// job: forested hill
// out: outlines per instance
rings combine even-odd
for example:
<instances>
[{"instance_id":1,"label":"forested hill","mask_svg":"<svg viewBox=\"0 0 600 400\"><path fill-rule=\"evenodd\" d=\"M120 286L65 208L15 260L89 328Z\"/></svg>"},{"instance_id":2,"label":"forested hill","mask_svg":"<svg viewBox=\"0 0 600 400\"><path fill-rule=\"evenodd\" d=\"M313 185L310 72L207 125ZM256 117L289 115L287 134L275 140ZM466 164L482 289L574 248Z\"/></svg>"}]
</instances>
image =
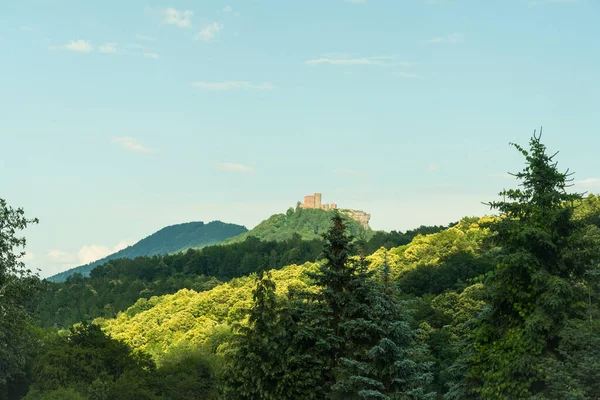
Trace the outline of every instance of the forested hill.
<instances>
[{"instance_id":1,"label":"forested hill","mask_svg":"<svg viewBox=\"0 0 600 400\"><path fill-rule=\"evenodd\" d=\"M254 228L249 231L229 239L224 242L227 243L240 242L251 236L262 240L273 241L271 240L280 241L291 239L294 234L300 235L303 240L321 239L321 234L327 231L331 224L332 211L327 211L319 209L303 209L298 207L295 209L290 207L285 214L275 214L263 221ZM348 212L349 210L341 210L340 212L346 221L349 231L354 237L367 240L373 235L373 232L368 226L364 227L360 222L350 217Z\"/></svg>"},{"instance_id":2,"label":"forested hill","mask_svg":"<svg viewBox=\"0 0 600 400\"><path fill-rule=\"evenodd\" d=\"M250 275L260 269L269 268L277 269L287 265L317 261L322 254L324 241L317 239L303 241L297 233L291 239L282 241L264 241L251 236L242 242L234 243L225 246L215 245L170 255L116 259L94 268L89 277L73 274L63 282L48 284L37 309L43 327L54 326L65 328L85 319L99 317L112 318L135 303L138 299L175 293L182 288L202 292L231 279ZM402 232L393 231L389 233L381 231L376 232L371 239L362 244L365 254L370 254L383 247L387 249L408 244L418 235L435 233L444 230L445 226L422 226L413 230Z\"/></svg>"},{"instance_id":3,"label":"forested hill","mask_svg":"<svg viewBox=\"0 0 600 400\"><path fill-rule=\"evenodd\" d=\"M168 226L139 241L135 244L92 263L74 268L53 276L47 279L54 282L62 282L70 275L77 273L88 276L91 270L100 265L104 264L108 261L121 258L133 258L141 256L151 256L175 253L192 248L198 249L206 246L220 243L227 239L248 231L244 226L216 221L206 224L202 222L190 222Z\"/></svg>"}]
</instances>

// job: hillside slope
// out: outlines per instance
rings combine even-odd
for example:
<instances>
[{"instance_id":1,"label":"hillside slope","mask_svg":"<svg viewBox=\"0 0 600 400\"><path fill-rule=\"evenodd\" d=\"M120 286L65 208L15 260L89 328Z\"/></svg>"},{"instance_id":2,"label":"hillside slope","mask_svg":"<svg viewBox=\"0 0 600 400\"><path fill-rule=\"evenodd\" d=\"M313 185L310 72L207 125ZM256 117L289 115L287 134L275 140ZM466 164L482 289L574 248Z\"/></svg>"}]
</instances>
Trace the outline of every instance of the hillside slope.
<instances>
[{"instance_id":1,"label":"hillside slope","mask_svg":"<svg viewBox=\"0 0 600 400\"><path fill-rule=\"evenodd\" d=\"M158 361L169 351L179 346L199 346L208 341L214 335L219 335L244 318L246 312L252 305L252 291L255 286L254 274L236 279L199 293L193 290L183 289L174 294L139 299L136 303L113 319L95 319L113 338L123 340L134 348L147 351ZM491 265L486 255L490 250L481 246L488 232L479 225L488 219L466 218L454 227L432 234L415 236L410 243L387 251L382 248L366 258L370 268L381 269L384 263L388 263L393 281L406 289L432 286L434 294L442 293L447 289L466 286L464 282L489 270ZM277 283L277 294L285 295L289 287L305 290L315 290L306 273L316 271L320 263L307 262L301 265L291 265L278 270L271 270L272 278Z\"/></svg>"},{"instance_id":2,"label":"hillside slope","mask_svg":"<svg viewBox=\"0 0 600 400\"><path fill-rule=\"evenodd\" d=\"M297 209L289 208L285 214L275 214L260 223L254 228L235 237L228 239L223 243L230 243L243 241L250 236L269 241L281 241L291 239L295 233L299 234L303 240L322 239L321 234L327 231L331 224L331 216L332 211L327 211L319 209L303 209L298 207ZM368 225L369 214L355 210L340 210L341 215L346 216L349 232L356 237L368 240L374 233ZM360 216L360 218L354 219L355 216Z\"/></svg>"},{"instance_id":3,"label":"hillside slope","mask_svg":"<svg viewBox=\"0 0 600 400\"><path fill-rule=\"evenodd\" d=\"M219 221L214 221L207 224L203 222L190 222L168 226L139 241L135 244L92 263L74 268L53 276L47 279L54 282L61 282L74 273L80 273L85 276L89 275L90 271L97 266L105 263L110 260L122 258L133 258L141 256L150 256L175 253L192 248L201 248L206 246L220 243L227 239L248 231L245 227L239 225L226 223Z\"/></svg>"}]
</instances>

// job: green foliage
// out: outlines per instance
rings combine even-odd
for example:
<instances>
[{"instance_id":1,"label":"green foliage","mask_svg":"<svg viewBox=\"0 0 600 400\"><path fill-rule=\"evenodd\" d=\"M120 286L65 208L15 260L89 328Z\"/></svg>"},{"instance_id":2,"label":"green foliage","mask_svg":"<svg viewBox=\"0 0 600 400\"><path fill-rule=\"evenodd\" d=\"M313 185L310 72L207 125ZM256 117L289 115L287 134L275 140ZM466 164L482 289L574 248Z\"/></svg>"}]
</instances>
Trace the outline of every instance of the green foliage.
<instances>
[{"instance_id":1,"label":"green foliage","mask_svg":"<svg viewBox=\"0 0 600 400\"><path fill-rule=\"evenodd\" d=\"M523 398L553 391L546 381L548 363L552 364L563 343L561 334L571 319L583 316L584 292L581 284L585 271L593 264L594 250L584 239L583 225L573 218L573 203L580 200L580 195L566 193L568 173L559 172L552 156L546 155L546 148L535 134L530 143L531 150L527 151L518 145L514 145L526 160L526 168L515 176L522 181L522 188L502 191L507 200L489 203L491 207L504 213L500 220L490 225L494 242L503 247L496 269L487 281L490 309L483 317L481 325L475 330L473 365L470 375L476 386L476 390L482 398Z\"/></svg>"},{"instance_id":2,"label":"green foliage","mask_svg":"<svg viewBox=\"0 0 600 400\"><path fill-rule=\"evenodd\" d=\"M396 298L394 289L391 283L389 266L385 261L381 273L381 284L377 283L366 270L360 266L354 275L356 279L351 285L343 321L340 325L344 345L336 372L336 384L331 388L345 399L435 399L435 394L427 389L433 377L428 371L430 364L421 362L427 353L426 347L415 345L416 331L410 326L408 315Z\"/></svg>"},{"instance_id":3,"label":"green foliage","mask_svg":"<svg viewBox=\"0 0 600 400\"><path fill-rule=\"evenodd\" d=\"M197 249L220 243L229 238L247 231L243 226L216 221L206 224L202 222L191 222L169 226L164 228L141 240L135 244L87 265L77 267L50 277L48 280L54 282L63 282L70 276L77 273L87 276L97 266L105 264L109 261L124 258L132 259L143 256L150 257L157 255L173 254L191 249Z\"/></svg>"},{"instance_id":4,"label":"green foliage","mask_svg":"<svg viewBox=\"0 0 600 400\"><path fill-rule=\"evenodd\" d=\"M383 263L381 285L374 277L377 271L369 268L365 258L352 258L354 249L352 236L347 233L346 224L336 211L332 218L332 226L325 235L326 243L324 250L325 261L317 272L310 274L320 291L313 298L323 305L323 310L329 330L322 340L328 344L329 349L325 356L323 367L326 372L331 370L328 383L336 397L352 399L385 399L402 398L431 399L434 395L425 389L431 378L416 359L425 350L416 348L413 342L415 334L408 322L407 316L395 299L391 283L391 273L386 259Z\"/></svg>"},{"instance_id":5,"label":"green foliage","mask_svg":"<svg viewBox=\"0 0 600 400\"><path fill-rule=\"evenodd\" d=\"M269 273L261 273L253 293L253 305L249 315L248 324L236 324L236 334L232 343L232 350L226 353L228 365L224 377L223 396L228 399L273 399L284 398L287 392L284 378L286 370L285 365L286 360L281 356L286 352L288 345L288 333L281 317L284 313L281 309L275 290L276 286Z\"/></svg>"},{"instance_id":6,"label":"green foliage","mask_svg":"<svg viewBox=\"0 0 600 400\"><path fill-rule=\"evenodd\" d=\"M262 240L273 241L279 241L291 239L296 233L304 240L320 239L322 235L331 225L331 216L333 211L329 211L318 209L310 209L296 208L292 213L289 209L286 214L276 214L263 221L254 228L247 232L225 241L227 243L242 241L249 237L255 237ZM354 236L369 239L373 233L370 229L365 229L359 222L348 217L344 216L346 222L350 231Z\"/></svg>"},{"instance_id":7,"label":"green foliage","mask_svg":"<svg viewBox=\"0 0 600 400\"><path fill-rule=\"evenodd\" d=\"M439 232L444 230L448 227L440 226L420 226L418 228L404 232L396 231L387 232L379 231L374 232L372 236L364 246L364 254L371 254L382 248L389 250L392 248L409 244L417 235L427 235Z\"/></svg>"},{"instance_id":8,"label":"green foliage","mask_svg":"<svg viewBox=\"0 0 600 400\"><path fill-rule=\"evenodd\" d=\"M262 268L281 268L287 265L316 261L322 253L324 241L317 239L306 241L295 233L289 240L279 241L264 241L250 236L245 241L227 245L208 246L200 250L190 250L186 252L172 255L116 259L95 268L87 278L76 272L63 283L45 282L45 289L43 297L37 304L43 327L55 326L65 329L79 321L93 319L97 317L111 318L132 305L140 298L148 299L154 296L174 293L181 289L189 289L199 292L210 289L229 279L248 275ZM367 248L372 248L382 241L388 245L397 241L404 242L418 231L429 231L436 228L422 227L404 234L379 232L365 244Z\"/></svg>"},{"instance_id":9,"label":"green foliage","mask_svg":"<svg viewBox=\"0 0 600 400\"><path fill-rule=\"evenodd\" d=\"M23 209L14 209L8 206L6 200L0 199L0 397L7 380L15 379L24 373L25 364L31 352L33 344L31 303L39 289L39 278L26 267L21 258L26 254L24 250L26 243L25 238L16 236L18 231L24 230L29 224L38 223L37 219L26 219Z\"/></svg>"},{"instance_id":10,"label":"green foliage","mask_svg":"<svg viewBox=\"0 0 600 400\"><path fill-rule=\"evenodd\" d=\"M220 284L222 280L249 275L261 268L280 268L286 265L297 264L316 260L322 251L322 240L302 241L298 235L294 235L291 239L279 242L275 241L268 242L251 237L242 242L223 246L209 246L199 250L189 250L184 253L172 255L113 260L106 264L96 267L88 279L78 274L71 275L64 283L46 283L46 290L43 299L39 302L38 311L41 317L42 326L55 326L66 328L79 321L98 317L111 318L132 305L140 298L149 299L154 296L174 293L184 288L199 292L208 290Z\"/></svg>"},{"instance_id":11,"label":"green foliage","mask_svg":"<svg viewBox=\"0 0 600 400\"><path fill-rule=\"evenodd\" d=\"M48 344L48 349L37 359L33 368L36 388L45 391L55 390L76 385L89 385L97 379L106 382L116 382L126 371L134 371L140 374L154 370L154 364L144 353L134 352L129 346L122 342L114 340L104 334L98 325L83 323L71 328L65 337L56 337L54 341Z\"/></svg>"},{"instance_id":12,"label":"green foliage","mask_svg":"<svg viewBox=\"0 0 600 400\"><path fill-rule=\"evenodd\" d=\"M199 293L191 290L183 289L174 294L140 300L133 306L113 319L98 321L111 336L124 341L133 347L149 352L160 365L163 357L171 350L184 343L194 346L199 346L210 342L214 334L222 334L227 327L244 320L252 304L252 292L255 280L251 277L238 278L207 291ZM306 273L315 267L311 263L301 266L293 265L282 269L270 271L277 285L277 289L280 294L286 293L289 286L301 289L308 288L306 281Z\"/></svg>"},{"instance_id":13,"label":"green foliage","mask_svg":"<svg viewBox=\"0 0 600 400\"><path fill-rule=\"evenodd\" d=\"M417 234L409 244L394 248L387 252L383 248L366 258L375 269L381 266L385 257L390 265L392 278L397 281L400 289L405 293L421 296L427 293L440 294L447 290L454 290L461 289L467 286L469 281L483 275L494 267L495 257L498 249L484 242L489 235L489 229L481 227L491 218L464 218L460 222L445 230L425 235Z\"/></svg>"},{"instance_id":14,"label":"green foliage","mask_svg":"<svg viewBox=\"0 0 600 400\"><path fill-rule=\"evenodd\" d=\"M158 386L161 392L166 399L175 400L205 400L217 398L215 371L220 360L217 360L215 355L201 348L197 348L186 346L181 346L183 347L174 349L163 358L161 367L156 372L155 379L159 382Z\"/></svg>"},{"instance_id":15,"label":"green foliage","mask_svg":"<svg viewBox=\"0 0 600 400\"><path fill-rule=\"evenodd\" d=\"M85 400L87 399L73 388L62 388L60 389L43 392L38 390L33 390L28 393L24 400Z\"/></svg>"}]
</instances>

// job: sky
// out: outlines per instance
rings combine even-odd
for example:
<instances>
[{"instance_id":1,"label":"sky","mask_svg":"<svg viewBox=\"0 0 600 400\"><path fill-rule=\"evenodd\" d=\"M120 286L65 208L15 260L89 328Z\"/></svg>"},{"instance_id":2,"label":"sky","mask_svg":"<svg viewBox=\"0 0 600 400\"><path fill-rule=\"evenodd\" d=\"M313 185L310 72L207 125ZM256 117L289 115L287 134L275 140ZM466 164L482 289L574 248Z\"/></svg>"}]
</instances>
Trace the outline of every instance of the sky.
<instances>
[{"instance_id":1,"label":"sky","mask_svg":"<svg viewBox=\"0 0 600 400\"><path fill-rule=\"evenodd\" d=\"M27 265L44 277L98 259L135 242L165 226L183 222L220 220L252 227L274 213L284 212L307 194L323 192L323 201L370 212L372 229L405 230L424 224L447 224L467 215L483 215L491 211L481 203L496 199L498 191L516 185L507 173L521 170L524 160L508 143L527 144L534 130L543 125L543 140L551 151L558 151L559 167L575 171L576 190L600 193L600 165L597 154L600 147L600 50L600 2L593 0L302 0L144 1L0 0L0 197L41 222L27 229Z\"/></svg>"}]
</instances>

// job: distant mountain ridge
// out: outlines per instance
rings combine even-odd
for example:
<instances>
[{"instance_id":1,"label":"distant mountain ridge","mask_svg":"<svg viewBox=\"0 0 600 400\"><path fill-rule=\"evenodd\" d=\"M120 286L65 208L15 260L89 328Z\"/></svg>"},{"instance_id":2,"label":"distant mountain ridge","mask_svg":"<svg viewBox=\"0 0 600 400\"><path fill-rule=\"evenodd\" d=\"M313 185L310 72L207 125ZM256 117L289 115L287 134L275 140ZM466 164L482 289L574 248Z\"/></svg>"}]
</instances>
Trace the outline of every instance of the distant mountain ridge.
<instances>
[{"instance_id":1,"label":"distant mountain ridge","mask_svg":"<svg viewBox=\"0 0 600 400\"><path fill-rule=\"evenodd\" d=\"M326 232L331 225L331 219L333 211L313 208L303 208L299 206L295 209L290 207L285 214L275 214L260 223L252 229L237 236L225 240L224 244L232 243L242 241L251 236L268 241L281 241L291 239L294 234L298 234L303 240L322 239L321 234ZM339 211L346 220L349 231L353 236L367 240L372 237L374 233L368 225L370 215L365 212L357 210L341 209Z\"/></svg>"},{"instance_id":2,"label":"distant mountain ridge","mask_svg":"<svg viewBox=\"0 0 600 400\"><path fill-rule=\"evenodd\" d=\"M220 243L227 239L247 232L247 227L218 221L214 221L207 224L203 222L191 222L167 226L139 241L135 244L94 262L68 270L47 278L51 282L61 282L74 273L80 273L85 276L89 275L90 271L97 266L105 263L110 260L121 258L133 258L141 256L150 256L175 253L192 248L199 248Z\"/></svg>"}]
</instances>

